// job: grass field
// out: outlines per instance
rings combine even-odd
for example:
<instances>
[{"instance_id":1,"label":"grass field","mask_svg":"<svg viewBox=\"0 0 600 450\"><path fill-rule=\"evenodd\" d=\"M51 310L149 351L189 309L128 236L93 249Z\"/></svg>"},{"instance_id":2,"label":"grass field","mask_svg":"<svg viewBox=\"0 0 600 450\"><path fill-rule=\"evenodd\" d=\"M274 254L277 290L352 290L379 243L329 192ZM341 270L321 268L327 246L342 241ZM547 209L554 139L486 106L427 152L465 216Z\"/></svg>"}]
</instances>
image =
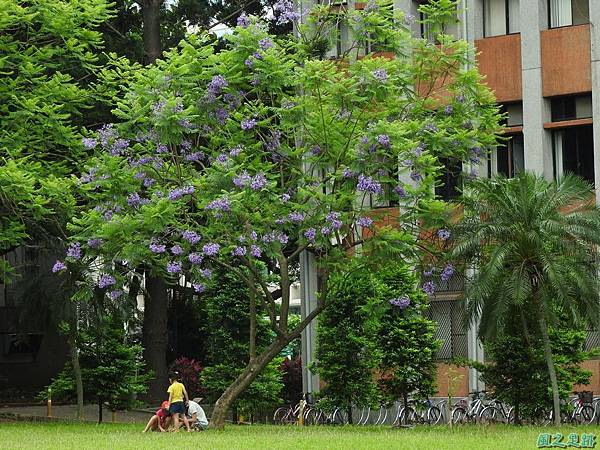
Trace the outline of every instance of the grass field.
<instances>
[{"instance_id":1,"label":"grass field","mask_svg":"<svg viewBox=\"0 0 600 450\"><path fill-rule=\"evenodd\" d=\"M352 450L375 449L478 449L536 449L538 433L556 432L556 429L526 427L518 428L505 426L483 427L459 427L451 431L446 428L428 427L409 429L398 429L370 427L315 427L311 428L257 425L251 426L229 426L223 431L210 430L205 432L172 434L150 433L142 434L140 426L125 424L108 424L104 425L48 423L12 422L0 424L0 449L56 449L67 450L92 449L96 450L107 449L115 450L128 449L270 449L347 449ZM564 425L559 431L566 436L570 433L591 433L600 434L600 426L569 427Z\"/></svg>"}]
</instances>

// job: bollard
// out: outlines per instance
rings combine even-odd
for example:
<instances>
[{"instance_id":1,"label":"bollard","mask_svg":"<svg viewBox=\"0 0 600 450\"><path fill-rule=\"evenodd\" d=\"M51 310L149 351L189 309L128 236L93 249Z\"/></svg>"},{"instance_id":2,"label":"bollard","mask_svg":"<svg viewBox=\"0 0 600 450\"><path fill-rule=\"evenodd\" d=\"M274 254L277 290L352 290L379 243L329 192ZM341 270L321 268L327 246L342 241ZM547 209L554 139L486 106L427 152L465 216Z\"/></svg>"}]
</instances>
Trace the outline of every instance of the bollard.
<instances>
[{"instance_id":1,"label":"bollard","mask_svg":"<svg viewBox=\"0 0 600 450\"><path fill-rule=\"evenodd\" d=\"M306 403L307 402L303 399L301 399L300 402L299 411L298 424L299 426L303 426L304 424L304 411Z\"/></svg>"},{"instance_id":2,"label":"bollard","mask_svg":"<svg viewBox=\"0 0 600 450\"><path fill-rule=\"evenodd\" d=\"M52 406L51 393L51 389L49 386L48 390L47 403L47 417L52 417Z\"/></svg>"},{"instance_id":3,"label":"bollard","mask_svg":"<svg viewBox=\"0 0 600 450\"><path fill-rule=\"evenodd\" d=\"M112 423L116 423L116 414L117 414L116 410L112 410L112 415L111 419Z\"/></svg>"}]
</instances>

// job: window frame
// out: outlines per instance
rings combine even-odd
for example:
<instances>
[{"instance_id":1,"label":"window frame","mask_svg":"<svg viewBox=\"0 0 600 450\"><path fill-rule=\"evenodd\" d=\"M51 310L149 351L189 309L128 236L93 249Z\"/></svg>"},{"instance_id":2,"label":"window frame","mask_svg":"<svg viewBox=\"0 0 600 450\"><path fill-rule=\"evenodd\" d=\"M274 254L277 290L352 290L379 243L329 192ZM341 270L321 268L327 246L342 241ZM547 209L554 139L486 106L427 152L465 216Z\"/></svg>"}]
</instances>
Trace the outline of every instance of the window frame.
<instances>
[{"instance_id":1,"label":"window frame","mask_svg":"<svg viewBox=\"0 0 600 450\"><path fill-rule=\"evenodd\" d=\"M589 11L590 5L588 0L588 18L587 22L576 24L573 23L573 17L574 13L573 6L573 0L569 0L571 7L571 24L569 25L552 26L552 7L551 9L552 0L547 0L547 9L548 17L547 15L548 24L548 29L557 29L585 25L591 25L590 9Z\"/></svg>"},{"instance_id":2,"label":"window frame","mask_svg":"<svg viewBox=\"0 0 600 450\"><path fill-rule=\"evenodd\" d=\"M506 32L504 34L488 35L488 30L486 30L487 17L486 14L486 2L489 2L491 0L483 0L483 15L482 13L483 21L483 38L491 38L496 37L513 35L520 34L520 25L519 27L519 31L510 31L510 17L511 17L509 5L511 0L504 0L505 22L505 28Z\"/></svg>"}]
</instances>

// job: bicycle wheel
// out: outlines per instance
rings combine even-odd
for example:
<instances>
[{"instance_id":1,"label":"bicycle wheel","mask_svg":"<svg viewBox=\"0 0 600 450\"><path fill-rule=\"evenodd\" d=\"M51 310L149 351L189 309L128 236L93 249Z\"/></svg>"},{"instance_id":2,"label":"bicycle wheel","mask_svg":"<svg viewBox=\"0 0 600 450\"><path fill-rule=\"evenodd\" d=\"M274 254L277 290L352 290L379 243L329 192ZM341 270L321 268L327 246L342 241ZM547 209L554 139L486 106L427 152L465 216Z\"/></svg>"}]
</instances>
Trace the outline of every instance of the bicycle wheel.
<instances>
[{"instance_id":1,"label":"bicycle wheel","mask_svg":"<svg viewBox=\"0 0 600 450\"><path fill-rule=\"evenodd\" d=\"M336 408L332 414L331 419L331 424L336 425L345 425L347 422L347 414L339 408Z\"/></svg>"},{"instance_id":2,"label":"bicycle wheel","mask_svg":"<svg viewBox=\"0 0 600 450\"><path fill-rule=\"evenodd\" d=\"M285 423L285 419L289 412L289 408L285 407L280 407L274 412L273 419L273 423L275 424L279 424L281 425Z\"/></svg>"},{"instance_id":3,"label":"bicycle wheel","mask_svg":"<svg viewBox=\"0 0 600 450\"><path fill-rule=\"evenodd\" d=\"M587 405L583 405L577 415L578 417L578 422L582 424L591 424L594 422L595 418L595 412L594 408L590 405L585 404Z\"/></svg>"},{"instance_id":4,"label":"bicycle wheel","mask_svg":"<svg viewBox=\"0 0 600 450\"><path fill-rule=\"evenodd\" d=\"M305 425L310 426L319 425L320 423L320 411L315 408L310 408L309 410L305 412L304 417L305 415L304 421Z\"/></svg>"},{"instance_id":5,"label":"bicycle wheel","mask_svg":"<svg viewBox=\"0 0 600 450\"><path fill-rule=\"evenodd\" d=\"M482 410L478 416L479 423L486 424L490 424L494 423L498 420L501 415L499 411L493 406L487 406Z\"/></svg>"},{"instance_id":6,"label":"bicycle wheel","mask_svg":"<svg viewBox=\"0 0 600 450\"><path fill-rule=\"evenodd\" d=\"M461 407L455 407L452 412L451 418L453 424L463 424L467 422L467 412L465 408Z\"/></svg>"},{"instance_id":7,"label":"bicycle wheel","mask_svg":"<svg viewBox=\"0 0 600 450\"><path fill-rule=\"evenodd\" d=\"M428 408L427 413L427 423L432 425L436 425L439 424L442 418L442 414L440 409L436 406L432 406Z\"/></svg>"},{"instance_id":8,"label":"bicycle wheel","mask_svg":"<svg viewBox=\"0 0 600 450\"><path fill-rule=\"evenodd\" d=\"M417 417L416 416L416 412L412 407L408 406L408 407L402 409L399 413L399 425L401 426L405 426L414 425L416 422Z\"/></svg>"},{"instance_id":9,"label":"bicycle wheel","mask_svg":"<svg viewBox=\"0 0 600 450\"><path fill-rule=\"evenodd\" d=\"M508 411L508 415L507 422L509 424L514 424L515 422L515 411L514 407L510 407Z\"/></svg>"}]
</instances>

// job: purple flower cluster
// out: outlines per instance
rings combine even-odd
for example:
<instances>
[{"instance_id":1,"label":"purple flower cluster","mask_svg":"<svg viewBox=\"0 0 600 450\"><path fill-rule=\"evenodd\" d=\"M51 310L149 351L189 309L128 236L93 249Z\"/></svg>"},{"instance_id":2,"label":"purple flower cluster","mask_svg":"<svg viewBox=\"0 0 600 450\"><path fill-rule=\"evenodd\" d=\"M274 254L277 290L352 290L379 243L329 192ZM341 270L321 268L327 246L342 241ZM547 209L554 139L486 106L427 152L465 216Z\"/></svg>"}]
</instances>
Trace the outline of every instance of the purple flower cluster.
<instances>
[{"instance_id":1,"label":"purple flower cluster","mask_svg":"<svg viewBox=\"0 0 600 450\"><path fill-rule=\"evenodd\" d=\"M239 145L229 150L229 156L233 158L238 156L242 151L243 150L243 146L241 145Z\"/></svg>"},{"instance_id":2,"label":"purple flower cluster","mask_svg":"<svg viewBox=\"0 0 600 450\"><path fill-rule=\"evenodd\" d=\"M305 214L301 212L295 211L291 212L290 212L287 217L292 222L298 223L302 222L305 218Z\"/></svg>"},{"instance_id":3,"label":"purple flower cluster","mask_svg":"<svg viewBox=\"0 0 600 450\"><path fill-rule=\"evenodd\" d=\"M101 144L104 149L108 149L111 140L117 137L117 133L112 124L106 124L101 127L98 131L98 138Z\"/></svg>"},{"instance_id":4,"label":"purple flower cluster","mask_svg":"<svg viewBox=\"0 0 600 450\"><path fill-rule=\"evenodd\" d=\"M373 223L373 219L372 219L369 217L360 217L356 220L356 224L364 228L366 228L371 227Z\"/></svg>"},{"instance_id":5,"label":"purple flower cluster","mask_svg":"<svg viewBox=\"0 0 600 450\"><path fill-rule=\"evenodd\" d=\"M171 261L167 263L167 265L166 269L168 273L175 274L180 273L182 270L182 266L181 262L177 261Z\"/></svg>"},{"instance_id":6,"label":"purple flower cluster","mask_svg":"<svg viewBox=\"0 0 600 450\"><path fill-rule=\"evenodd\" d=\"M81 258L81 244L77 242L76 243L72 243L68 248L66 254L66 256L71 258L75 260L80 260Z\"/></svg>"},{"instance_id":7,"label":"purple flower cluster","mask_svg":"<svg viewBox=\"0 0 600 450\"><path fill-rule=\"evenodd\" d=\"M149 246L150 251L153 253L157 254L161 254L165 252L166 250L166 246L163 244L159 244L155 242L151 242Z\"/></svg>"},{"instance_id":8,"label":"purple flower cluster","mask_svg":"<svg viewBox=\"0 0 600 450\"><path fill-rule=\"evenodd\" d=\"M331 234L332 230L331 228L327 226L323 226L320 231L323 236L327 236L327 235Z\"/></svg>"},{"instance_id":9,"label":"purple flower cluster","mask_svg":"<svg viewBox=\"0 0 600 450\"><path fill-rule=\"evenodd\" d=\"M421 141L413 151L413 154L417 157L419 157L422 153L424 150L426 146L425 143L422 142Z\"/></svg>"},{"instance_id":10,"label":"purple flower cluster","mask_svg":"<svg viewBox=\"0 0 600 450\"><path fill-rule=\"evenodd\" d=\"M379 81L383 83L383 82L387 81L388 75L386 70L384 69L377 69L372 72L374 77Z\"/></svg>"},{"instance_id":11,"label":"purple flower cluster","mask_svg":"<svg viewBox=\"0 0 600 450\"><path fill-rule=\"evenodd\" d=\"M246 119L242 120L241 125L240 123L241 129L246 131L251 129L255 127L257 122L256 119L252 118L248 119Z\"/></svg>"},{"instance_id":12,"label":"purple flower cluster","mask_svg":"<svg viewBox=\"0 0 600 450\"><path fill-rule=\"evenodd\" d=\"M314 243L316 238L316 230L313 228L308 228L304 233L304 235L309 242Z\"/></svg>"},{"instance_id":13,"label":"purple flower cluster","mask_svg":"<svg viewBox=\"0 0 600 450\"><path fill-rule=\"evenodd\" d=\"M136 191L128 196L126 200L128 205L132 207L136 208L144 204L150 203L148 199L146 199L142 198Z\"/></svg>"},{"instance_id":14,"label":"purple flower cluster","mask_svg":"<svg viewBox=\"0 0 600 450\"><path fill-rule=\"evenodd\" d=\"M247 186L251 181L252 177L246 172L248 171L244 171L241 175L233 177L233 181L232 179L234 185L239 188L243 188Z\"/></svg>"},{"instance_id":15,"label":"purple flower cluster","mask_svg":"<svg viewBox=\"0 0 600 450\"><path fill-rule=\"evenodd\" d=\"M391 142L389 136L385 134L381 134L383 135L378 135L376 139L379 144L380 145L384 148L391 148Z\"/></svg>"},{"instance_id":16,"label":"purple flower cluster","mask_svg":"<svg viewBox=\"0 0 600 450\"><path fill-rule=\"evenodd\" d=\"M96 139L92 138L83 138L82 141L83 146L87 149L94 149L97 145L98 143Z\"/></svg>"},{"instance_id":17,"label":"purple flower cluster","mask_svg":"<svg viewBox=\"0 0 600 450\"><path fill-rule=\"evenodd\" d=\"M266 142L265 143L265 149L272 152L277 150L280 148L281 144L280 140L281 138L281 132L277 130L271 132L271 134L270 139Z\"/></svg>"},{"instance_id":18,"label":"purple flower cluster","mask_svg":"<svg viewBox=\"0 0 600 450\"><path fill-rule=\"evenodd\" d=\"M199 294L200 293L204 292L206 288L204 284L200 283L193 283L192 286L194 290L194 292Z\"/></svg>"},{"instance_id":19,"label":"purple flower cluster","mask_svg":"<svg viewBox=\"0 0 600 450\"><path fill-rule=\"evenodd\" d=\"M189 260L191 264L198 265L202 263L203 261L203 256L199 253L192 253L188 256L188 260Z\"/></svg>"},{"instance_id":20,"label":"purple flower cluster","mask_svg":"<svg viewBox=\"0 0 600 450\"><path fill-rule=\"evenodd\" d=\"M438 132L438 127L434 124L427 124L424 129L424 130L429 132L434 133Z\"/></svg>"},{"instance_id":21,"label":"purple flower cluster","mask_svg":"<svg viewBox=\"0 0 600 450\"><path fill-rule=\"evenodd\" d=\"M191 186L186 186L172 190L168 193L168 199L174 201L179 199L185 195L187 195L191 194L195 192L195 190L194 186L189 185Z\"/></svg>"},{"instance_id":22,"label":"purple flower cluster","mask_svg":"<svg viewBox=\"0 0 600 450\"><path fill-rule=\"evenodd\" d=\"M202 250L203 250L204 255L209 256L214 256L218 254L220 250L220 245L216 243L209 243L204 245Z\"/></svg>"},{"instance_id":23,"label":"purple flower cluster","mask_svg":"<svg viewBox=\"0 0 600 450\"><path fill-rule=\"evenodd\" d=\"M109 153L113 156L117 156L123 154L125 151L129 146L129 140L118 138L112 144L108 149Z\"/></svg>"},{"instance_id":24,"label":"purple flower cluster","mask_svg":"<svg viewBox=\"0 0 600 450\"><path fill-rule=\"evenodd\" d=\"M99 248L102 244L102 239L98 238L91 238L93 239L89 239L87 242L88 247L93 248Z\"/></svg>"},{"instance_id":25,"label":"purple flower cluster","mask_svg":"<svg viewBox=\"0 0 600 450\"><path fill-rule=\"evenodd\" d=\"M173 255L182 255L183 253L183 248L179 245L173 245L170 250Z\"/></svg>"},{"instance_id":26,"label":"purple flower cluster","mask_svg":"<svg viewBox=\"0 0 600 450\"><path fill-rule=\"evenodd\" d=\"M437 235L440 239L445 241L445 240L449 239L451 234L449 230L444 229L440 229L439 231L438 229Z\"/></svg>"},{"instance_id":27,"label":"purple flower cluster","mask_svg":"<svg viewBox=\"0 0 600 450\"><path fill-rule=\"evenodd\" d=\"M299 20L300 18L300 14L295 8L293 1L289 0L279 0L272 6L277 16L277 24L282 25Z\"/></svg>"},{"instance_id":28,"label":"purple flower cluster","mask_svg":"<svg viewBox=\"0 0 600 450\"><path fill-rule=\"evenodd\" d=\"M433 282L432 281L428 281L423 284L422 289L425 293L429 295L433 295L435 291L435 286Z\"/></svg>"},{"instance_id":29,"label":"purple flower cluster","mask_svg":"<svg viewBox=\"0 0 600 450\"><path fill-rule=\"evenodd\" d=\"M358 178L357 190L359 191L366 192L374 194L383 194L383 189L380 183L374 179L370 176L367 177L362 174L360 174Z\"/></svg>"},{"instance_id":30,"label":"purple flower cluster","mask_svg":"<svg viewBox=\"0 0 600 450\"><path fill-rule=\"evenodd\" d=\"M322 152L322 148L318 145L314 145L316 146L311 147L311 149L309 150L312 155L316 156L321 154Z\"/></svg>"},{"instance_id":31,"label":"purple flower cluster","mask_svg":"<svg viewBox=\"0 0 600 450\"><path fill-rule=\"evenodd\" d=\"M392 306L396 306L400 309L404 309L408 307L409 306L411 302L409 297L405 295L402 296L397 298L392 298L389 302Z\"/></svg>"},{"instance_id":32,"label":"purple flower cluster","mask_svg":"<svg viewBox=\"0 0 600 450\"><path fill-rule=\"evenodd\" d=\"M214 116L217 121L220 125L224 125L226 121L229 117L229 115L228 111L223 108L219 107L217 107L214 112Z\"/></svg>"},{"instance_id":33,"label":"purple flower cluster","mask_svg":"<svg viewBox=\"0 0 600 450\"><path fill-rule=\"evenodd\" d=\"M263 173L259 173L252 177L250 184L251 189L256 190L260 190L265 187L267 183L267 179Z\"/></svg>"},{"instance_id":34,"label":"purple flower cluster","mask_svg":"<svg viewBox=\"0 0 600 450\"><path fill-rule=\"evenodd\" d=\"M453 275L455 271L455 269L453 265L449 264L447 264L444 268L440 275L441 280L444 281L448 281Z\"/></svg>"},{"instance_id":35,"label":"purple flower cluster","mask_svg":"<svg viewBox=\"0 0 600 450\"><path fill-rule=\"evenodd\" d=\"M342 173L343 177L346 178L353 178L355 175L355 173L351 170L347 168L345 168Z\"/></svg>"},{"instance_id":36,"label":"purple flower cluster","mask_svg":"<svg viewBox=\"0 0 600 450\"><path fill-rule=\"evenodd\" d=\"M262 250L258 246L253 244L251 247L251 249L250 253L253 257L257 258L261 257L262 253Z\"/></svg>"},{"instance_id":37,"label":"purple flower cluster","mask_svg":"<svg viewBox=\"0 0 600 450\"><path fill-rule=\"evenodd\" d=\"M273 41L269 38L264 38L259 41L259 47L264 51L268 50L268 49L273 47Z\"/></svg>"},{"instance_id":38,"label":"purple flower cluster","mask_svg":"<svg viewBox=\"0 0 600 450\"><path fill-rule=\"evenodd\" d=\"M205 278L209 278L212 276L212 272L210 269L206 268L205 269L201 269L200 272L201 276L202 276Z\"/></svg>"},{"instance_id":39,"label":"purple flower cluster","mask_svg":"<svg viewBox=\"0 0 600 450\"><path fill-rule=\"evenodd\" d=\"M56 273L66 269L68 267L62 262L57 260L51 269L52 273Z\"/></svg>"},{"instance_id":40,"label":"purple flower cluster","mask_svg":"<svg viewBox=\"0 0 600 450\"><path fill-rule=\"evenodd\" d=\"M168 148L166 145L162 144L158 144L156 148L156 153L159 154L160 154L168 152Z\"/></svg>"},{"instance_id":41,"label":"purple flower cluster","mask_svg":"<svg viewBox=\"0 0 600 450\"><path fill-rule=\"evenodd\" d=\"M199 151L200 152L196 152L186 155L185 158L186 161L195 162L202 160L205 158L205 154L203 152Z\"/></svg>"},{"instance_id":42,"label":"purple flower cluster","mask_svg":"<svg viewBox=\"0 0 600 450\"><path fill-rule=\"evenodd\" d=\"M211 80L208 85L207 90L207 99L210 101L214 101L219 94L221 94L222 90L228 86L228 82L223 76L219 75L215 75Z\"/></svg>"},{"instance_id":43,"label":"purple flower cluster","mask_svg":"<svg viewBox=\"0 0 600 450\"><path fill-rule=\"evenodd\" d=\"M394 188L394 192L399 195L400 198L406 198L407 195L405 190L403 186L399 185L398 185Z\"/></svg>"},{"instance_id":44,"label":"purple flower cluster","mask_svg":"<svg viewBox=\"0 0 600 450\"><path fill-rule=\"evenodd\" d=\"M453 106L451 105L446 105L444 110L445 114L449 115L453 113Z\"/></svg>"},{"instance_id":45,"label":"purple flower cluster","mask_svg":"<svg viewBox=\"0 0 600 450\"><path fill-rule=\"evenodd\" d=\"M331 228L335 230L339 230L342 226L343 224L341 220L338 218L340 218L340 214L339 212L331 211L326 215L326 219L329 223Z\"/></svg>"},{"instance_id":46,"label":"purple flower cluster","mask_svg":"<svg viewBox=\"0 0 600 450\"><path fill-rule=\"evenodd\" d=\"M116 280L113 276L106 274L102 274L99 279L97 286L101 289L111 286L116 284Z\"/></svg>"},{"instance_id":47,"label":"purple flower cluster","mask_svg":"<svg viewBox=\"0 0 600 450\"><path fill-rule=\"evenodd\" d=\"M228 198L222 198L220 199L216 199L212 201L208 204L205 207L206 210L214 210L223 211L227 212L231 210L231 204Z\"/></svg>"},{"instance_id":48,"label":"purple flower cluster","mask_svg":"<svg viewBox=\"0 0 600 450\"><path fill-rule=\"evenodd\" d=\"M123 291L121 290L113 290L108 293L108 295L111 300L115 300L122 296L123 295Z\"/></svg>"},{"instance_id":49,"label":"purple flower cluster","mask_svg":"<svg viewBox=\"0 0 600 450\"><path fill-rule=\"evenodd\" d=\"M245 28L249 26L250 25L250 21L248 16L247 16L246 12L242 11L242 12L238 18L237 19L237 26L239 26Z\"/></svg>"},{"instance_id":50,"label":"purple flower cluster","mask_svg":"<svg viewBox=\"0 0 600 450\"><path fill-rule=\"evenodd\" d=\"M422 181L423 177L422 176L417 170L411 172L410 177L413 181L418 182Z\"/></svg>"},{"instance_id":51,"label":"purple flower cluster","mask_svg":"<svg viewBox=\"0 0 600 450\"><path fill-rule=\"evenodd\" d=\"M235 256L245 256L247 252L246 248L245 247L237 246L232 250L232 255Z\"/></svg>"},{"instance_id":52,"label":"purple flower cluster","mask_svg":"<svg viewBox=\"0 0 600 450\"><path fill-rule=\"evenodd\" d=\"M215 158L216 162L223 164L224 164L228 161L229 157L226 153L221 153Z\"/></svg>"},{"instance_id":53,"label":"purple flower cluster","mask_svg":"<svg viewBox=\"0 0 600 450\"><path fill-rule=\"evenodd\" d=\"M199 235L195 232L191 230L187 230L182 232L182 238L188 242L193 245L197 243L201 240L201 236Z\"/></svg>"}]
</instances>

